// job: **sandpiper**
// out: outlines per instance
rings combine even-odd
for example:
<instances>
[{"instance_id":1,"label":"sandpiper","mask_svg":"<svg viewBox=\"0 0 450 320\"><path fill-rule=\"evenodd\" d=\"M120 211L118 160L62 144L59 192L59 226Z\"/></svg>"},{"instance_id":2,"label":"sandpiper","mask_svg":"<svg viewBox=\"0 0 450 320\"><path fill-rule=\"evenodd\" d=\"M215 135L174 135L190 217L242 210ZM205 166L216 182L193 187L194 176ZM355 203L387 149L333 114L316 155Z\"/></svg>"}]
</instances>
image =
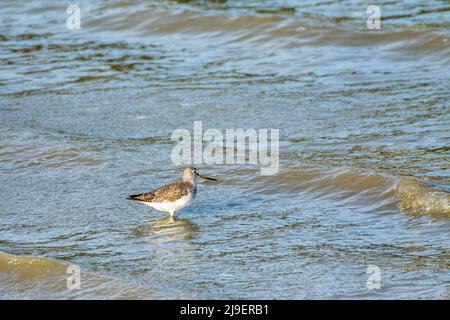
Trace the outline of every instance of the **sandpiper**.
<instances>
[{"instance_id":1,"label":"sandpiper","mask_svg":"<svg viewBox=\"0 0 450 320\"><path fill-rule=\"evenodd\" d=\"M184 171L182 179L170 184L165 185L151 192L134 195L130 195L128 199L134 200L150 206L157 210L167 212L172 216L173 216L175 212L180 210L190 205L196 196L196 181L197 177L209 180L216 181L218 180L198 174L197 169L192 167L187 167Z\"/></svg>"}]
</instances>

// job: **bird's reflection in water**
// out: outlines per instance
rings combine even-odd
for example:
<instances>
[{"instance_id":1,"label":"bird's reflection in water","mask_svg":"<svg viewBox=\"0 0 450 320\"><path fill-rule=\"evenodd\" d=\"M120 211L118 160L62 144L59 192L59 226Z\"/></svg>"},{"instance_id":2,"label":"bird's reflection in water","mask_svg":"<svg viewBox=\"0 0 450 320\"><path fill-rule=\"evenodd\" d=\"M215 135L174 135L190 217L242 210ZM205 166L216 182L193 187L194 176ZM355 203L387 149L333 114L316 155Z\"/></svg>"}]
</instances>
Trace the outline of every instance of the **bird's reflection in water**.
<instances>
[{"instance_id":1,"label":"bird's reflection in water","mask_svg":"<svg viewBox=\"0 0 450 320\"><path fill-rule=\"evenodd\" d=\"M199 227L188 219L184 218L169 217L165 217L165 218L157 220L145 225L139 227L134 230L137 235L152 237L152 240L162 243L166 242L182 240L187 241L193 240L196 235Z\"/></svg>"}]
</instances>

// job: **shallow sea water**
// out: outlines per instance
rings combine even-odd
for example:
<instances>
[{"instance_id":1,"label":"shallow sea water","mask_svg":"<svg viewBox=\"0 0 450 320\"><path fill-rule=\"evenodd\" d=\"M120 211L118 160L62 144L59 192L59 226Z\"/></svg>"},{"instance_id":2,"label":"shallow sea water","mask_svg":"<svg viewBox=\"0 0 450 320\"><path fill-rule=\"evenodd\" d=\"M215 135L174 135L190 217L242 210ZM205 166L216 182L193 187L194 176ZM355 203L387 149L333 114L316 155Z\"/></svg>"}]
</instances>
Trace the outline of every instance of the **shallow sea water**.
<instances>
[{"instance_id":1,"label":"shallow sea water","mask_svg":"<svg viewBox=\"0 0 450 320\"><path fill-rule=\"evenodd\" d=\"M125 1L101 2L81 1L81 30L70 30L66 28L67 4L60 1L0 1L0 220L0 298L103 299L233 298L238 299L449 299L450 284L450 169L449 162L450 128L450 66L449 4L443 1L382 1L382 30L367 30L365 1L324 2L326 1ZM199 170L221 181L201 183L195 203L173 219L140 204L126 200L127 195L147 191L180 177L183 169L171 163L172 133L177 128L192 129L195 120L203 121L203 129L214 128L275 128L280 130L280 171L274 176L261 176L258 165L200 165ZM67 267L74 264L81 268L81 289L67 290ZM381 268L381 289L370 290L367 286L369 265Z\"/></svg>"}]
</instances>

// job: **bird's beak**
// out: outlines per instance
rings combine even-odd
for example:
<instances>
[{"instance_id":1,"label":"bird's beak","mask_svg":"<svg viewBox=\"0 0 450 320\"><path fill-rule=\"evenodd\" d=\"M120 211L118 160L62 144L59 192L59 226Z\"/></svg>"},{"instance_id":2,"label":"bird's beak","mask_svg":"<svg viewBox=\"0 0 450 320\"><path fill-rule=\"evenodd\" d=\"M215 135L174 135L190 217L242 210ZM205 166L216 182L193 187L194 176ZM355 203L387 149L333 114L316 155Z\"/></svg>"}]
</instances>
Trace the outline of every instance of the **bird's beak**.
<instances>
[{"instance_id":1,"label":"bird's beak","mask_svg":"<svg viewBox=\"0 0 450 320\"><path fill-rule=\"evenodd\" d=\"M208 180L215 181L219 181L216 179L212 178L202 175L198 174L196 175L203 179Z\"/></svg>"}]
</instances>

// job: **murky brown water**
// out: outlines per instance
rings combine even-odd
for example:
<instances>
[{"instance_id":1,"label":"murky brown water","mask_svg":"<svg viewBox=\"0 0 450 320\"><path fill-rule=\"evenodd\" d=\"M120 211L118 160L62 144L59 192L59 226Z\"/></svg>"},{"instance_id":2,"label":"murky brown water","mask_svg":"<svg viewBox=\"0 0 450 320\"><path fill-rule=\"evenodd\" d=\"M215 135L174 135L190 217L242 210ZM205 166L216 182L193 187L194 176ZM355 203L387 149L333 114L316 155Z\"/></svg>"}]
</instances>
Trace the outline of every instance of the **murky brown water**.
<instances>
[{"instance_id":1,"label":"murky brown water","mask_svg":"<svg viewBox=\"0 0 450 320\"><path fill-rule=\"evenodd\" d=\"M381 1L382 30L367 30L366 1L325 2L261 1L129 1L99 2L81 1L81 30L68 30L66 24L68 3L57 1L0 1L0 195L0 298L278 298L449 299L450 281L450 169L449 160L450 130L449 95L450 79L450 7L446 1ZM195 203L174 220L141 205L124 200L128 194L150 190L182 174L171 162L171 133L178 128L193 130L193 121L202 120L204 128L280 128L280 172L273 176L259 176L259 167L232 165L201 166L202 171L220 179L220 183L202 184ZM82 289L67 290L67 267L73 263L81 267ZM368 290L366 269L373 264L381 269L381 290Z\"/></svg>"}]
</instances>

